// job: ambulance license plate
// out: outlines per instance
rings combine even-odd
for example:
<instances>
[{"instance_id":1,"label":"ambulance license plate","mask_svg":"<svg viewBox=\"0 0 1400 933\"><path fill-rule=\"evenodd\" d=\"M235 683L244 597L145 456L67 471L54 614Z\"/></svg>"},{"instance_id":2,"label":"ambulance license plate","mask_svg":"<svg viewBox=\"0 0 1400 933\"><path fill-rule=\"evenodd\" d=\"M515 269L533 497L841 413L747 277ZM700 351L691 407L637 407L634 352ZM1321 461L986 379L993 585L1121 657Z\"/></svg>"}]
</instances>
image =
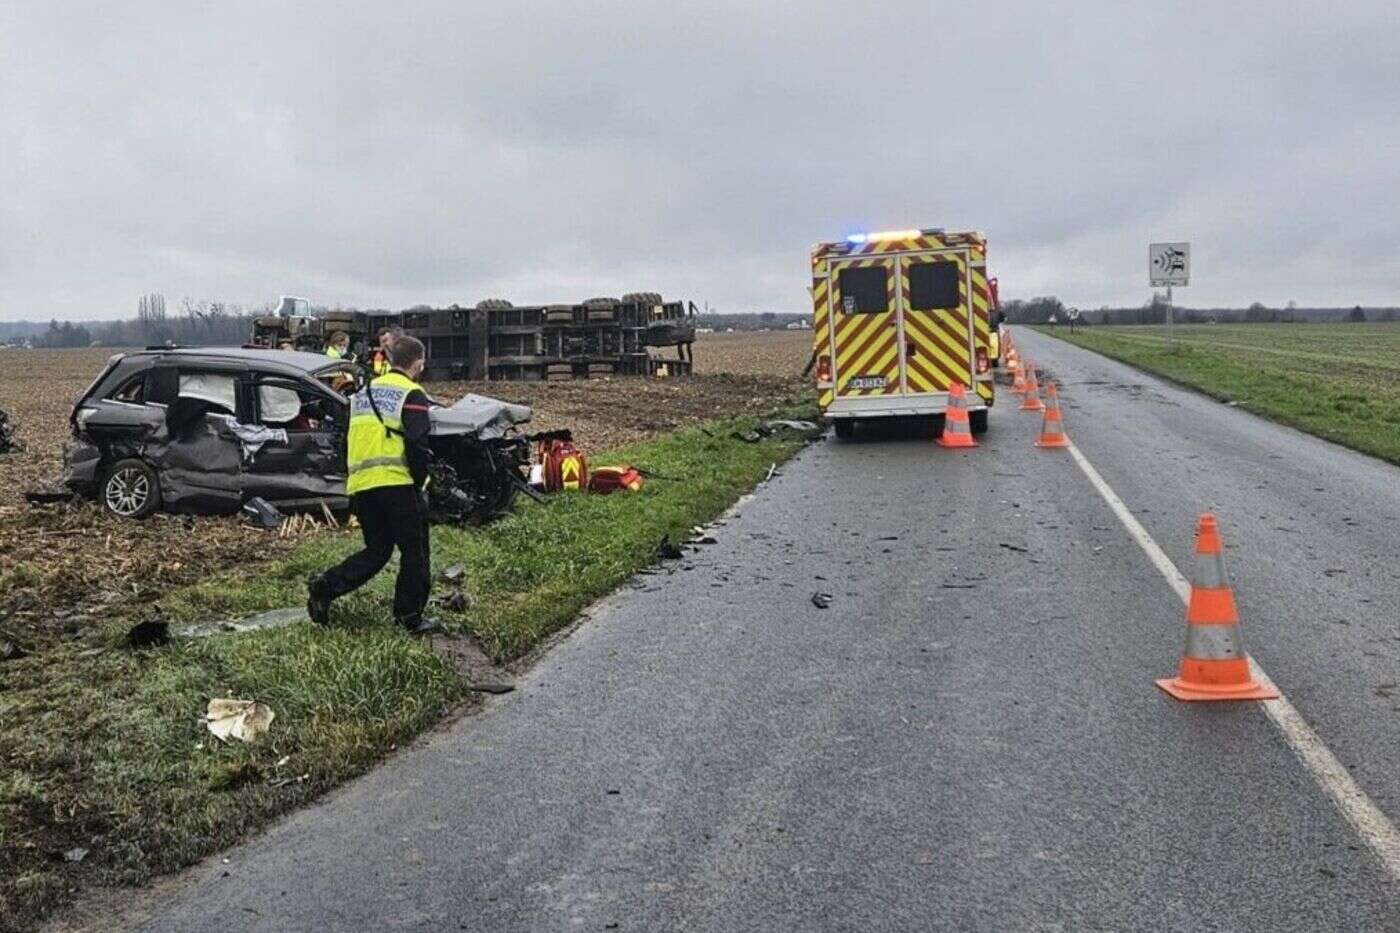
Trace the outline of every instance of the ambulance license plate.
<instances>
[{"instance_id":1,"label":"ambulance license plate","mask_svg":"<svg viewBox=\"0 0 1400 933\"><path fill-rule=\"evenodd\" d=\"M886 387L886 376L859 376L851 379L848 383L848 387L854 389L863 389L882 388Z\"/></svg>"}]
</instances>

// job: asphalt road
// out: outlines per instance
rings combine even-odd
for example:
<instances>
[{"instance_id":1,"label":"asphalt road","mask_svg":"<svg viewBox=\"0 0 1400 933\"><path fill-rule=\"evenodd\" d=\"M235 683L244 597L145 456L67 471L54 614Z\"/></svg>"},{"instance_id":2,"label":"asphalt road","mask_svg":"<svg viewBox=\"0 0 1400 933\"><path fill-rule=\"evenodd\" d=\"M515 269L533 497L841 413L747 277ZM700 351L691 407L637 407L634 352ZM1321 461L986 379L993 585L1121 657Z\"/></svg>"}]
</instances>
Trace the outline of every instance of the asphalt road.
<instances>
[{"instance_id":1,"label":"asphalt road","mask_svg":"<svg viewBox=\"0 0 1400 933\"><path fill-rule=\"evenodd\" d=\"M981 449L951 452L918 440L826 441L807 450L717 529L718 543L612 597L519 683L521 688L237 850L200 868L144 913L149 930L463 929L468 930L1233 930L1400 929L1400 891L1257 704L1180 704L1157 690L1152 679L1174 673L1184 635L1182 603L1066 454L1032 449L1039 417L1014 411L1005 394ZM1400 650L1399 471L1195 395L1045 337L1022 333L1021 344L1062 382L1069 435L1178 566L1187 570L1195 515L1217 510L1250 650L1385 814L1400 820ZM813 591L832 593L829 609L813 606Z\"/></svg>"}]
</instances>

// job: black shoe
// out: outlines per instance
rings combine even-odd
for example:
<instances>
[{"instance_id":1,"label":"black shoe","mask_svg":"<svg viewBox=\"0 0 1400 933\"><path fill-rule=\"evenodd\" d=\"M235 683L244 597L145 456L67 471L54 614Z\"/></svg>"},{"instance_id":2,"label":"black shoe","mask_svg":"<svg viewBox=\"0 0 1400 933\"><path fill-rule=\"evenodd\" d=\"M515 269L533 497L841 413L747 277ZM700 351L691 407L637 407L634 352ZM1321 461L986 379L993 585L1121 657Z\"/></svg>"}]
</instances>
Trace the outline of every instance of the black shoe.
<instances>
[{"instance_id":1,"label":"black shoe","mask_svg":"<svg viewBox=\"0 0 1400 933\"><path fill-rule=\"evenodd\" d=\"M439 619L421 615L421 614L398 620L398 621L410 635L419 636L439 631L443 628Z\"/></svg>"},{"instance_id":2,"label":"black shoe","mask_svg":"<svg viewBox=\"0 0 1400 933\"><path fill-rule=\"evenodd\" d=\"M313 574L308 578L307 587L308 591L307 612L312 622L318 625L325 626L329 625L329 612L333 597L325 596L321 575Z\"/></svg>"}]
</instances>

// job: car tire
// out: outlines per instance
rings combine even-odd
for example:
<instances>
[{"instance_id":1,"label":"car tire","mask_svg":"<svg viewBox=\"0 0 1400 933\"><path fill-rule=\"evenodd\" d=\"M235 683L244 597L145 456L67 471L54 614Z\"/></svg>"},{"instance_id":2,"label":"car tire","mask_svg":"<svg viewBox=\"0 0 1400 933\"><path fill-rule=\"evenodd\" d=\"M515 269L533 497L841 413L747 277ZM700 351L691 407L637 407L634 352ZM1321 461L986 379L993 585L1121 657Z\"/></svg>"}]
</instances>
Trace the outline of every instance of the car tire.
<instances>
[{"instance_id":1,"label":"car tire","mask_svg":"<svg viewBox=\"0 0 1400 933\"><path fill-rule=\"evenodd\" d=\"M989 409L982 409L969 412L970 431L974 435L980 435L985 433L988 428L988 423Z\"/></svg>"},{"instance_id":2,"label":"car tire","mask_svg":"<svg viewBox=\"0 0 1400 933\"><path fill-rule=\"evenodd\" d=\"M98 490L98 499L104 510L123 518L143 519L159 509L161 499L158 478L154 469L145 461L135 458L129 458L117 462L105 473Z\"/></svg>"},{"instance_id":3,"label":"car tire","mask_svg":"<svg viewBox=\"0 0 1400 933\"><path fill-rule=\"evenodd\" d=\"M835 435L838 439L845 440L849 440L854 436L855 428L855 420L847 418L834 420L833 427Z\"/></svg>"}]
</instances>

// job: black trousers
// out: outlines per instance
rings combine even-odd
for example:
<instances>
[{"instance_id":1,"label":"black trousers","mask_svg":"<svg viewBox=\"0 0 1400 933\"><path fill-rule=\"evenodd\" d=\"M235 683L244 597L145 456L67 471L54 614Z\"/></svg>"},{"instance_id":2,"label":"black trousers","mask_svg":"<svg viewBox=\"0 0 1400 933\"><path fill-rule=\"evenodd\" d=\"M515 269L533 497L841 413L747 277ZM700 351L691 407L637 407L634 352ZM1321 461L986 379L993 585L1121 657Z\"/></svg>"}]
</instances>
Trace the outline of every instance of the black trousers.
<instances>
[{"instance_id":1,"label":"black trousers","mask_svg":"<svg viewBox=\"0 0 1400 933\"><path fill-rule=\"evenodd\" d=\"M418 490L409 484L374 489L351 496L351 507L361 526L365 547L322 575L320 581L326 596L333 598L345 595L365 584L383 568L397 547L400 557L400 565L394 592L393 609L395 621L412 626L418 622L427 603L431 587L428 521Z\"/></svg>"}]
</instances>

